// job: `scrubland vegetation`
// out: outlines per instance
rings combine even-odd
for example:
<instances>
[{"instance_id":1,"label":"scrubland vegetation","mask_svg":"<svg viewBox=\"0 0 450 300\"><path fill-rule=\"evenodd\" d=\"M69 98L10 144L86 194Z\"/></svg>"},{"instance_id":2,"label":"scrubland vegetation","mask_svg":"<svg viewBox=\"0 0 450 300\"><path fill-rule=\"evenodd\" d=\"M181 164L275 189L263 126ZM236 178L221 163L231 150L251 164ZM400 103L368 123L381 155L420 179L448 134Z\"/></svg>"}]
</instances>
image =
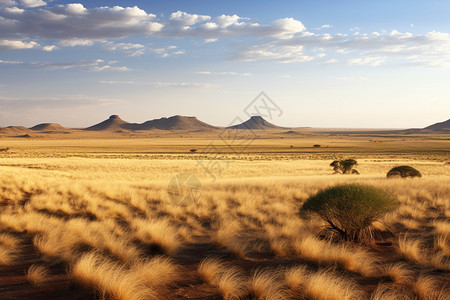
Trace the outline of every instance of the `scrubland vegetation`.
<instances>
[{"instance_id":1,"label":"scrubland vegetation","mask_svg":"<svg viewBox=\"0 0 450 300\"><path fill-rule=\"evenodd\" d=\"M253 153L255 161L245 160L227 161L227 168L214 180L191 158L198 153L187 153L185 159L145 159L129 154L120 158L106 154L102 158L69 154L41 157L27 151L21 158L12 146L8 154L0 157L0 298L47 295L60 291L68 299L84 298L127 299L322 299L449 299L450 284L450 165L437 159L385 156L377 158L358 156L358 176L331 175L328 159L294 159L287 154L284 159L272 159L284 153L273 154L266 161L263 154ZM400 203L396 210L383 216L372 225L377 230L371 242L344 241L329 234L325 228L326 222L318 218L303 219L299 215L299 207L319 191L339 184L360 184L369 185L393 195ZM200 198L189 207L177 206L170 201L167 191L168 181L178 173L192 173L200 179L202 186ZM386 172L397 165L410 165L420 170L422 178L386 178Z\"/></svg>"}]
</instances>

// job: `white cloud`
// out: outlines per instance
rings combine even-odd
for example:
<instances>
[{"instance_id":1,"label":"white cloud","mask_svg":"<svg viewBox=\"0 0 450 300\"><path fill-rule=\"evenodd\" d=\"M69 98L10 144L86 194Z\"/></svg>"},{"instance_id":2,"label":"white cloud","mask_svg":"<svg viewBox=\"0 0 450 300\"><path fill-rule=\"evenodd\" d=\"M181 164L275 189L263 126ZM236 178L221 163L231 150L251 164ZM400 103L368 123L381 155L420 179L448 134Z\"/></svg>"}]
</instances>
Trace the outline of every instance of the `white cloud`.
<instances>
[{"instance_id":1,"label":"white cloud","mask_svg":"<svg viewBox=\"0 0 450 300\"><path fill-rule=\"evenodd\" d=\"M20 0L20 4L24 7L29 8L45 6L48 4L44 1L40 0Z\"/></svg>"},{"instance_id":2,"label":"white cloud","mask_svg":"<svg viewBox=\"0 0 450 300\"><path fill-rule=\"evenodd\" d=\"M13 13L4 9L0 11L0 38L21 37L37 36L41 39L54 39L62 41L75 39L84 40L101 40L115 38L124 38L134 34L146 33L150 34L159 31L163 28L163 24L155 21L156 16L152 14L148 14L143 10L136 6L123 8L118 6L110 7L104 7L86 8L81 4L69 4L45 7L38 9L26 9L21 13Z\"/></svg>"},{"instance_id":3,"label":"white cloud","mask_svg":"<svg viewBox=\"0 0 450 300\"><path fill-rule=\"evenodd\" d=\"M0 60L0 64L23 64L23 62L21 61L6 61Z\"/></svg>"},{"instance_id":4,"label":"white cloud","mask_svg":"<svg viewBox=\"0 0 450 300\"><path fill-rule=\"evenodd\" d=\"M197 37L212 40L227 36L286 37L305 30L304 25L299 21L292 18L285 18L276 20L269 24L260 24L235 15L230 16L222 15L214 18L204 15L191 14L179 11L171 14L169 18L158 20L155 15L146 12L136 6L123 8L119 6L86 8L81 4L69 4L44 7L39 9L27 9L14 12L6 9L0 10L0 38L19 38L24 39L31 36L43 39L55 39L60 41L69 40L98 40L125 38L135 34L145 33L145 34L163 37Z\"/></svg>"},{"instance_id":5,"label":"white cloud","mask_svg":"<svg viewBox=\"0 0 450 300\"><path fill-rule=\"evenodd\" d=\"M4 7L15 6L17 5L17 2L13 0L0 0L0 8Z\"/></svg>"},{"instance_id":6,"label":"white cloud","mask_svg":"<svg viewBox=\"0 0 450 300\"><path fill-rule=\"evenodd\" d=\"M70 39L68 40L63 40L59 42L59 45L63 47L67 47L84 46L92 46L94 43L94 41L86 39Z\"/></svg>"},{"instance_id":7,"label":"white cloud","mask_svg":"<svg viewBox=\"0 0 450 300\"><path fill-rule=\"evenodd\" d=\"M185 12L179 11L176 12L171 14L169 18L172 24L175 24L182 27L189 26L202 22L207 21L208 21L212 18L210 16L193 14L189 14Z\"/></svg>"},{"instance_id":8,"label":"white cloud","mask_svg":"<svg viewBox=\"0 0 450 300\"><path fill-rule=\"evenodd\" d=\"M242 61L255 61L268 60L280 62L284 63L297 62L304 62L313 60L316 57L303 54L304 47L301 45L278 45L277 41L270 40L267 42L261 43L257 43L240 49L235 53L232 59Z\"/></svg>"},{"instance_id":9,"label":"white cloud","mask_svg":"<svg viewBox=\"0 0 450 300\"><path fill-rule=\"evenodd\" d=\"M231 16L229 15L222 15L215 18L215 22L220 26L224 28L236 23L238 23L239 19L241 19L240 17L235 14Z\"/></svg>"},{"instance_id":10,"label":"white cloud","mask_svg":"<svg viewBox=\"0 0 450 300\"><path fill-rule=\"evenodd\" d=\"M105 42L104 45L107 50L112 51L119 51L124 53L129 56L139 56L144 54L145 52L145 46L141 44L131 43L121 43Z\"/></svg>"},{"instance_id":11,"label":"white cloud","mask_svg":"<svg viewBox=\"0 0 450 300\"><path fill-rule=\"evenodd\" d=\"M122 72L131 70L127 67L121 66L110 66L118 62L111 62L105 63L105 61L101 59L96 60L83 60L75 62L45 62L37 61L33 62L13 61L6 61L0 60L0 64L16 65L30 68L50 70L63 70L67 69L80 68L86 71L91 71L95 72L104 71L118 71Z\"/></svg>"},{"instance_id":12,"label":"white cloud","mask_svg":"<svg viewBox=\"0 0 450 300\"><path fill-rule=\"evenodd\" d=\"M185 51L183 50L179 50L178 51L177 46L171 45L172 46L157 48L149 48L148 51L152 53L154 53L163 58L185 54Z\"/></svg>"},{"instance_id":13,"label":"white cloud","mask_svg":"<svg viewBox=\"0 0 450 300\"><path fill-rule=\"evenodd\" d=\"M377 66L386 63L390 60L403 60L404 64L415 66L448 67L450 63L450 33L430 32L423 34L404 33L394 30L389 33L384 32L360 33L350 37L344 34L316 34L305 31L294 35L290 38L265 38L246 46L238 48L232 59L246 61L259 60L272 60L282 62L308 61L313 59L317 60L328 54L340 55L350 64L356 65ZM320 49L323 54L316 54L316 49ZM328 59L329 63L334 61Z\"/></svg>"},{"instance_id":14,"label":"white cloud","mask_svg":"<svg viewBox=\"0 0 450 300\"><path fill-rule=\"evenodd\" d=\"M325 61L324 60L324 64L334 64L338 62L338 60L333 58Z\"/></svg>"},{"instance_id":15,"label":"white cloud","mask_svg":"<svg viewBox=\"0 0 450 300\"><path fill-rule=\"evenodd\" d=\"M150 82L130 81L98 81L103 84L116 85L137 85L152 86L162 88L211 88L216 86L213 84L203 83L181 82Z\"/></svg>"},{"instance_id":16,"label":"white cloud","mask_svg":"<svg viewBox=\"0 0 450 300\"><path fill-rule=\"evenodd\" d=\"M94 66L88 69L90 71L96 72L107 71L117 71L121 72L130 71L131 69L127 67L121 66L116 66L104 65L102 66Z\"/></svg>"},{"instance_id":17,"label":"white cloud","mask_svg":"<svg viewBox=\"0 0 450 300\"><path fill-rule=\"evenodd\" d=\"M26 42L19 40L4 40L0 39L0 51L14 50L18 50L35 48L39 47L39 44L33 41Z\"/></svg>"},{"instance_id":18,"label":"white cloud","mask_svg":"<svg viewBox=\"0 0 450 300\"><path fill-rule=\"evenodd\" d=\"M337 77L336 80L343 80L341 81L351 80L356 81L354 80L366 81L369 79L366 77L361 76L359 77L348 77L344 76L342 77Z\"/></svg>"},{"instance_id":19,"label":"white cloud","mask_svg":"<svg viewBox=\"0 0 450 300\"><path fill-rule=\"evenodd\" d=\"M198 72L194 72L194 74L209 75L221 75L238 76L242 76L246 77L253 76L253 74L252 73L244 72L246 73L232 72L220 72L202 71L196 71Z\"/></svg>"},{"instance_id":20,"label":"white cloud","mask_svg":"<svg viewBox=\"0 0 450 300\"><path fill-rule=\"evenodd\" d=\"M58 48L54 45L46 45L48 46L44 46L43 45L42 50L49 52L53 51L54 50Z\"/></svg>"},{"instance_id":21,"label":"white cloud","mask_svg":"<svg viewBox=\"0 0 450 300\"><path fill-rule=\"evenodd\" d=\"M373 67L378 66L384 62L386 58L384 57L362 57L360 58L353 58L348 61L350 65L362 65L371 66Z\"/></svg>"},{"instance_id":22,"label":"white cloud","mask_svg":"<svg viewBox=\"0 0 450 300\"><path fill-rule=\"evenodd\" d=\"M377 66L399 59L400 63L415 66L446 67L450 66L450 37L448 33L434 32L419 34L398 31L363 33L356 27L351 29L352 35L339 33L331 34L325 32L331 25L326 23L320 27L320 33L312 33L306 30L302 22L293 18L283 18L264 24L236 15L225 15L213 16L194 14L178 11L165 18L160 18L137 7L108 6L88 8L79 3L42 6L47 2L40 0L21 0L22 8L17 8L18 2L13 0L0 0L0 51L27 49L38 49L50 51L60 47L89 46L99 43L111 51L118 51L129 56L137 56L147 53L153 53L163 58L184 54L182 49L167 47L145 46L124 41L112 42L112 39L123 39L140 34L155 38L165 37L184 38L188 37L199 38L208 43L226 37L240 37L242 42L231 56L233 60L248 61L304 62L314 60L323 63L334 63L336 59L354 65ZM37 9L29 7L43 5ZM331 55L332 59L325 59Z\"/></svg>"}]
</instances>

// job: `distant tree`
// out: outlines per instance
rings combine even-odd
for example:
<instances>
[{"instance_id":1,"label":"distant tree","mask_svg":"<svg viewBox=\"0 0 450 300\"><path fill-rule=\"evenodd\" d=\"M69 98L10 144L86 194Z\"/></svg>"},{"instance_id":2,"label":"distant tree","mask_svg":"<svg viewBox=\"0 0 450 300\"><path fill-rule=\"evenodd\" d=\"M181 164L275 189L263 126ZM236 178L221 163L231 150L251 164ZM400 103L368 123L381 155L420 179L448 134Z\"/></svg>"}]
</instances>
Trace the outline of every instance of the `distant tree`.
<instances>
[{"instance_id":1,"label":"distant tree","mask_svg":"<svg viewBox=\"0 0 450 300\"><path fill-rule=\"evenodd\" d=\"M0 152L7 152L9 149L9 147L5 148L0 148Z\"/></svg>"},{"instance_id":2,"label":"distant tree","mask_svg":"<svg viewBox=\"0 0 450 300\"><path fill-rule=\"evenodd\" d=\"M403 178L412 177L422 177L421 173L416 169L412 167L408 166L399 166L393 168L387 173L387 177L389 178L394 177L399 177Z\"/></svg>"},{"instance_id":3,"label":"distant tree","mask_svg":"<svg viewBox=\"0 0 450 300\"><path fill-rule=\"evenodd\" d=\"M193 153L197 152L197 149L190 149L190 152Z\"/></svg>"},{"instance_id":4,"label":"distant tree","mask_svg":"<svg viewBox=\"0 0 450 300\"><path fill-rule=\"evenodd\" d=\"M346 174L358 174L360 173L356 170L352 168L357 165L357 161L353 159L345 159L347 160L342 160L338 161L338 160L333 161L330 165L333 169L335 172L335 174L339 173Z\"/></svg>"},{"instance_id":5,"label":"distant tree","mask_svg":"<svg viewBox=\"0 0 450 300\"><path fill-rule=\"evenodd\" d=\"M315 148L319 148L322 146L318 144L316 144L312 146Z\"/></svg>"},{"instance_id":6,"label":"distant tree","mask_svg":"<svg viewBox=\"0 0 450 300\"><path fill-rule=\"evenodd\" d=\"M397 208L399 204L397 199L393 195L373 186L357 184L349 184L335 186L321 191L307 199L299 211L301 217L306 218L312 215L316 215L323 219L327 224L327 229L337 234L343 239L357 241L363 238L369 238L373 236L373 222L377 220L387 213Z\"/></svg>"}]
</instances>

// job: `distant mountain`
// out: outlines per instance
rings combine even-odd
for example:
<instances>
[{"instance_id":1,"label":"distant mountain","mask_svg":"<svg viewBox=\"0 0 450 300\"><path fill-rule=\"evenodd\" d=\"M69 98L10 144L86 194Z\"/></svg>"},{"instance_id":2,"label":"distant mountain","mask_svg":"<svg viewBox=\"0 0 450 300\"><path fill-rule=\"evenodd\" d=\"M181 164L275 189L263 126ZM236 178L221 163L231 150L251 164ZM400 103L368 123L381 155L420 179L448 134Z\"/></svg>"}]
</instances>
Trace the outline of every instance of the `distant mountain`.
<instances>
[{"instance_id":1,"label":"distant mountain","mask_svg":"<svg viewBox=\"0 0 450 300\"><path fill-rule=\"evenodd\" d=\"M279 134L292 135L302 135L304 134L296 131L289 130L291 131L282 132Z\"/></svg>"},{"instance_id":2,"label":"distant mountain","mask_svg":"<svg viewBox=\"0 0 450 300\"><path fill-rule=\"evenodd\" d=\"M202 131L206 130L217 129L217 127L215 127L199 120L195 117L190 117L177 115L167 118L163 118L151 120L145 122L141 124L129 124L123 127L132 130L149 130L153 129L166 130L175 130L198 131Z\"/></svg>"},{"instance_id":3,"label":"distant mountain","mask_svg":"<svg viewBox=\"0 0 450 300\"><path fill-rule=\"evenodd\" d=\"M250 119L244 122L243 123L228 127L230 129L246 129L257 130L278 129L286 129L283 127L281 127L273 124L267 121L263 118L260 116L252 116Z\"/></svg>"},{"instance_id":4,"label":"distant mountain","mask_svg":"<svg viewBox=\"0 0 450 300\"><path fill-rule=\"evenodd\" d=\"M435 130L450 129L450 119L448 120L443 122L437 123L434 124L424 128L424 129L431 130Z\"/></svg>"},{"instance_id":5,"label":"distant mountain","mask_svg":"<svg viewBox=\"0 0 450 300\"><path fill-rule=\"evenodd\" d=\"M176 115L168 118L161 118L147 121L141 124L135 123L130 123L123 120L117 115L112 115L106 120L100 123L87 128L84 130L95 131L112 131L121 132L125 130L137 131L158 129L159 130L169 130L202 131L218 128L198 120L196 117L189 117Z\"/></svg>"},{"instance_id":6,"label":"distant mountain","mask_svg":"<svg viewBox=\"0 0 450 300\"><path fill-rule=\"evenodd\" d=\"M31 130L40 131L44 131L48 132L55 131L68 131L68 129L64 127L59 124L53 123L42 123L40 124L39 124L30 128Z\"/></svg>"},{"instance_id":7,"label":"distant mountain","mask_svg":"<svg viewBox=\"0 0 450 300\"><path fill-rule=\"evenodd\" d=\"M123 129L122 125L123 126L130 123L123 120L117 115L111 115L108 119L102 122L87 128L84 130L93 131L115 131Z\"/></svg>"}]
</instances>

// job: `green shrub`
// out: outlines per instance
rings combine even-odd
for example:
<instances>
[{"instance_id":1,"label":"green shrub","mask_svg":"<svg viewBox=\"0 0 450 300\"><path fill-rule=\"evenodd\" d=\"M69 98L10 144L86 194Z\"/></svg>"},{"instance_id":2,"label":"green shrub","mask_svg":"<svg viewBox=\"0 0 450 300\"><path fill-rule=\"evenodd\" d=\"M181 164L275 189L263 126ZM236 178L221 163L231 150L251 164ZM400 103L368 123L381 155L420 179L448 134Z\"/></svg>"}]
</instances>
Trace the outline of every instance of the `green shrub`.
<instances>
[{"instance_id":1,"label":"green shrub","mask_svg":"<svg viewBox=\"0 0 450 300\"><path fill-rule=\"evenodd\" d=\"M421 173L416 169L412 167L408 166L399 166L391 169L387 174L387 176L388 178L393 177L400 177L404 178L411 177L422 177Z\"/></svg>"},{"instance_id":2,"label":"green shrub","mask_svg":"<svg viewBox=\"0 0 450 300\"><path fill-rule=\"evenodd\" d=\"M372 230L372 223L387 213L395 209L399 204L396 198L390 194L380 189L368 185L354 184L348 184L344 185L340 185L323 190L308 199L300 209L300 214L303 218L312 215L316 215L323 219L328 224L327 229L336 233L345 240L350 240L357 241L363 237L371 236Z\"/></svg>"}]
</instances>

